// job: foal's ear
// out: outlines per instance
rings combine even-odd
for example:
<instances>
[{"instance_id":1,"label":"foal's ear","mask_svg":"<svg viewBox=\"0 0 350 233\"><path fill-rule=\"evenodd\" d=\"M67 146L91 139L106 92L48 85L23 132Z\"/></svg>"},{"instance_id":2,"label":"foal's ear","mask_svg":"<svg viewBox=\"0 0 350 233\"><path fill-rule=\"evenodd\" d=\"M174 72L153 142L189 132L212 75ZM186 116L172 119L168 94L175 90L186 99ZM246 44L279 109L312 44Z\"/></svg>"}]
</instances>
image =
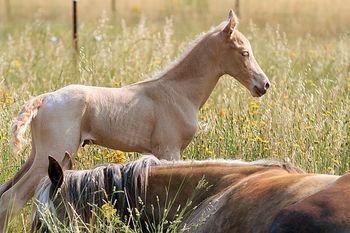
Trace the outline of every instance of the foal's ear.
<instances>
[{"instance_id":1,"label":"foal's ear","mask_svg":"<svg viewBox=\"0 0 350 233\"><path fill-rule=\"evenodd\" d=\"M237 27L239 22L238 18L235 13L234 13L232 9L229 12L228 18L228 22L224 29L223 28L223 32L224 32L230 36L231 36L231 35Z\"/></svg>"},{"instance_id":2,"label":"foal's ear","mask_svg":"<svg viewBox=\"0 0 350 233\"><path fill-rule=\"evenodd\" d=\"M63 182L63 171L60 165L53 157L49 156L48 158L49 160L49 164L48 173L50 180L52 184L55 188L55 189L60 188Z\"/></svg>"}]
</instances>

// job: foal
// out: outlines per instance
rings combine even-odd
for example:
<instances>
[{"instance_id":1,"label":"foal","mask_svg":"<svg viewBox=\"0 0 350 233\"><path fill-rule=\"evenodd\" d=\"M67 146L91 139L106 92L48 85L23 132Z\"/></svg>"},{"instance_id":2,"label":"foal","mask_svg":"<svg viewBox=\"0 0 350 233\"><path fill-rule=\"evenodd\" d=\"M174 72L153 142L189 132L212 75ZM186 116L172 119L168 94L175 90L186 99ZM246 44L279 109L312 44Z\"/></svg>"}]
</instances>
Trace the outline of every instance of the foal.
<instances>
[{"instance_id":1,"label":"foal","mask_svg":"<svg viewBox=\"0 0 350 233\"><path fill-rule=\"evenodd\" d=\"M115 165L101 166L92 170L82 171L67 171L63 173L56 161L51 159L49 167L49 178L45 178L37 193L37 197L39 209L35 212L32 230L45 226L41 213L45 212L45 207L49 206L51 211L63 224L73 224L66 217L71 215L72 208L83 222L90 223L93 216L92 207L86 203L95 204L100 207L106 201L110 201L122 217L131 216L127 209L140 208L137 201L139 196L145 204L140 220L142 226L156 226L166 219L169 223L174 220L179 212L184 211L182 220L177 229L187 228L188 232L247 233L329 233L350 232L350 182L350 174L340 177L331 175L309 174L305 173L300 169L287 164L277 162L259 161L249 163L240 161L215 160L203 161L160 161L154 157L147 157L125 165ZM205 188L193 196L197 186L201 182L206 183ZM54 198L57 187L61 187L61 194ZM190 198L192 202L188 208L184 208ZM171 206L167 205L171 201Z\"/></svg>"},{"instance_id":2,"label":"foal","mask_svg":"<svg viewBox=\"0 0 350 233\"><path fill-rule=\"evenodd\" d=\"M16 214L32 196L39 180L47 174L46 169L48 165L47 155L51 155L58 161L62 161L65 150L74 155L81 144L92 143L111 148L142 153L151 153L161 159L176 160L180 159L180 154L187 146L193 137L198 127L198 111L207 100L219 79L223 74L228 74L234 77L248 89L256 97L264 95L269 87L269 80L259 66L254 57L249 41L237 30L238 20L231 10L228 21L224 22L198 38L191 49L156 78L120 88L109 88L75 85L71 85L50 93L39 95L26 103L13 125L14 147L16 151L20 150L23 136L27 126L31 125L32 150L27 161L16 175L0 187L0 233L4 226L6 213L11 205L11 214Z\"/></svg>"}]
</instances>

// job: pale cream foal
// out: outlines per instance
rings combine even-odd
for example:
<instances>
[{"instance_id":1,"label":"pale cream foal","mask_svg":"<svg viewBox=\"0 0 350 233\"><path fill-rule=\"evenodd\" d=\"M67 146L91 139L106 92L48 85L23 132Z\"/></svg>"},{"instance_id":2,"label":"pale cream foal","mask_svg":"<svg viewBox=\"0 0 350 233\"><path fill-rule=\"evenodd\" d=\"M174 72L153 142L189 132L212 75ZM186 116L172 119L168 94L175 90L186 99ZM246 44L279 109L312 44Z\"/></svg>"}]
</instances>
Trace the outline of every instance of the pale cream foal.
<instances>
[{"instance_id":1,"label":"pale cream foal","mask_svg":"<svg viewBox=\"0 0 350 233\"><path fill-rule=\"evenodd\" d=\"M62 161L66 151L74 155L82 144L91 143L115 149L145 153L151 153L160 159L175 160L180 159L181 152L185 149L193 137L198 127L198 111L207 100L219 79L223 74L228 74L234 77L248 89L254 97L262 96L269 87L269 81L255 59L249 41L237 30L238 20L234 13L230 11L228 20L198 38L189 51L156 78L119 88L110 88L75 85L71 85L50 93L46 93L36 97L27 102L14 123L12 130L15 150L20 151L23 136L27 126L31 125L32 143L32 150L28 160L16 175L0 187L0 233L4 226L7 212L11 215L17 214L24 205L32 196L41 178L47 174L48 161L47 156L51 155L58 161Z\"/></svg>"}]
</instances>

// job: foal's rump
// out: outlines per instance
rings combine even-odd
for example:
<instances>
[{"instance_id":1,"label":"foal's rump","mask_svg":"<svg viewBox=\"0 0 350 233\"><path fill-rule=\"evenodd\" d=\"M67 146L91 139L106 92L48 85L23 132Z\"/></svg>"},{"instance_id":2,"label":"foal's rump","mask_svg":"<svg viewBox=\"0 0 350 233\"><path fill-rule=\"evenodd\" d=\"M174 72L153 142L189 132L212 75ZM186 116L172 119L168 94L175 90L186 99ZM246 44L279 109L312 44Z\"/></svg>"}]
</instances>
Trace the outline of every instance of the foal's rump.
<instances>
[{"instance_id":1,"label":"foal's rump","mask_svg":"<svg viewBox=\"0 0 350 233\"><path fill-rule=\"evenodd\" d=\"M65 117L71 113L77 112L81 112L81 110L84 106L85 100L86 98L84 94L84 86L78 85L71 85L60 89L54 92L50 92L42 94L38 96L34 97L24 104L21 111L13 123L11 128L11 132L13 137L13 144L14 150L17 154L20 151L23 143L23 137L25 133L26 129L31 123L34 120L41 115L43 115L47 118L45 124ZM40 122L39 123L41 125L45 125Z\"/></svg>"},{"instance_id":2,"label":"foal's rump","mask_svg":"<svg viewBox=\"0 0 350 233\"><path fill-rule=\"evenodd\" d=\"M25 132L28 126L38 113L38 109L42 106L44 99L51 93L47 93L40 95L31 99L25 103L21 110L16 119L13 123L11 127L11 133L13 137L13 143L12 141L14 153L18 153L21 150Z\"/></svg>"}]
</instances>

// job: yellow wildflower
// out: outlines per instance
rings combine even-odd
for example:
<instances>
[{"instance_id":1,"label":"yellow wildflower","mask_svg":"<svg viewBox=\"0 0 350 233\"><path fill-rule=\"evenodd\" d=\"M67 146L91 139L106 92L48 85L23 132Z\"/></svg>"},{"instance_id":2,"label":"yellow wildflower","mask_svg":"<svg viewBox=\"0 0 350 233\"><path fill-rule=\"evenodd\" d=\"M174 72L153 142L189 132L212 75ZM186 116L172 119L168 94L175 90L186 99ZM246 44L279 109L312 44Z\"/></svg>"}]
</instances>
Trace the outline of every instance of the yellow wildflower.
<instances>
[{"instance_id":1,"label":"yellow wildflower","mask_svg":"<svg viewBox=\"0 0 350 233\"><path fill-rule=\"evenodd\" d=\"M115 216L116 216L117 211L114 207L110 202L108 202L102 205L102 211L105 217L105 218L109 219Z\"/></svg>"},{"instance_id":2,"label":"yellow wildflower","mask_svg":"<svg viewBox=\"0 0 350 233\"><path fill-rule=\"evenodd\" d=\"M262 113L258 111L255 111L251 112L251 115L262 115Z\"/></svg>"},{"instance_id":3,"label":"yellow wildflower","mask_svg":"<svg viewBox=\"0 0 350 233\"><path fill-rule=\"evenodd\" d=\"M1 95L0 103L5 105L9 105L13 103L14 103L14 98L5 90L7 89L3 89Z\"/></svg>"},{"instance_id":4,"label":"yellow wildflower","mask_svg":"<svg viewBox=\"0 0 350 233\"><path fill-rule=\"evenodd\" d=\"M85 167L89 167L91 165L90 161L87 161L87 160L83 162L84 166Z\"/></svg>"},{"instance_id":5,"label":"yellow wildflower","mask_svg":"<svg viewBox=\"0 0 350 233\"><path fill-rule=\"evenodd\" d=\"M157 65L160 65L161 63L161 61L160 60L156 60L153 62Z\"/></svg>"},{"instance_id":6,"label":"yellow wildflower","mask_svg":"<svg viewBox=\"0 0 350 233\"><path fill-rule=\"evenodd\" d=\"M211 151L207 146L205 149L205 150L207 154L212 155L213 153L212 149Z\"/></svg>"},{"instance_id":7,"label":"yellow wildflower","mask_svg":"<svg viewBox=\"0 0 350 233\"><path fill-rule=\"evenodd\" d=\"M13 64L16 69L20 69L21 65L21 62L17 59L13 61Z\"/></svg>"},{"instance_id":8,"label":"yellow wildflower","mask_svg":"<svg viewBox=\"0 0 350 233\"><path fill-rule=\"evenodd\" d=\"M257 121L251 121L251 124L253 127L257 127L258 125Z\"/></svg>"},{"instance_id":9,"label":"yellow wildflower","mask_svg":"<svg viewBox=\"0 0 350 233\"><path fill-rule=\"evenodd\" d=\"M112 163L116 163L121 164L125 163L127 160L125 156L123 151L117 150L113 153L112 159Z\"/></svg>"},{"instance_id":10,"label":"yellow wildflower","mask_svg":"<svg viewBox=\"0 0 350 233\"><path fill-rule=\"evenodd\" d=\"M250 121L249 120L245 120L243 123L243 127L245 128L249 126Z\"/></svg>"},{"instance_id":11,"label":"yellow wildflower","mask_svg":"<svg viewBox=\"0 0 350 233\"><path fill-rule=\"evenodd\" d=\"M295 51L291 51L290 54L290 55L293 59L296 58L297 55Z\"/></svg>"},{"instance_id":12,"label":"yellow wildflower","mask_svg":"<svg viewBox=\"0 0 350 233\"><path fill-rule=\"evenodd\" d=\"M219 111L219 116L222 118L224 118L226 114L224 107L223 109L222 107Z\"/></svg>"},{"instance_id":13,"label":"yellow wildflower","mask_svg":"<svg viewBox=\"0 0 350 233\"><path fill-rule=\"evenodd\" d=\"M336 159L334 158L332 159L335 164L339 166L340 164L340 162Z\"/></svg>"},{"instance_id":14,"label":"yellow wildflower","mask_svg":"<svg viewBox=\"0 0 350 233\"><path fill-rule=\"evenodd\" d=\"M309 125L306 126L305 129L313 129L314 127L313 126L309 124Z\"/></svg>"},{"instance_id":15,"label":"yellow wildflower","mask_svg":"<svg viewBox=\"0 0 350 233\"><path fill-rule=\"evenodd\" d=\"M115 87L121 87L122 85L121 81L119 80L115 82Z\"/></svg>"},{"instance_id":16,"label":"yellow wildflower","mask_svg":"<svg viewBox=\"0 0 350 233\"><path fill-rule=\"evenodd\" d=\"M133 46L132 48L131 46L128 50L128 53L132 53L134 50Z\"/></svg>"},{"instance_id":17,"label":"yellow wildflower","mask_svg":"<svg viewBox=\"0 0 350 233\"><path fill-rule=\"evenodd\" d=\"M141 12L141 8L140 7L135 5L135 7L134 5L131 9L131 12L135 14L140 14Z\"/></svg>"},{"instance_id":18,"label":"yellow wildflower","mask_svg":"<svg viewBox=\"0 0 350 233\"><path fill-rule=\"evenodd\" d=\"M268 140L265 140L258 136L256 136L255 140L262 143L268 143Z\"/></svg>"},{"instance_id":19,"label":"yellow wildflower","mask_svg":"<svg viewBox=\"0 0 350 233\"><path fill-rule=\"evenodd\" d=\"M114 157L112 156L114 155L110 153L106 153L105 155L104 153L104 157L107 159Z\"/></svg>"},{"instance_id":20,"label":"yellow wildflower","mask_svg":"<svg viewBox=\"0 0 350 233\"><path fill-rule=\"evenodd\" d=\"M83 156L82 155L82 149L79 149L77 152L77 156L80 160Z\"/></svg>"},{"instance_id":21,"label":"yellow wildflower","mask_svg":"<svg viewBox=\"0 0 350 233\"><path fill-rule=\"evenodd\" d=\"M259 109L259 106L257 102L252 101L251 103L250 101L250 108L253 109Z\"/></svg>"},{"instance_id":22,"label":"yellow wildflower","mask_svg":"<svg viewBox=\"0 0 350 233\"><path fill-rule=\"evenodd\" d=\"M118 155L123 155L124 153L124 152L120 150L117 150L114 152Z\"/></svg>"}]
</instances>

